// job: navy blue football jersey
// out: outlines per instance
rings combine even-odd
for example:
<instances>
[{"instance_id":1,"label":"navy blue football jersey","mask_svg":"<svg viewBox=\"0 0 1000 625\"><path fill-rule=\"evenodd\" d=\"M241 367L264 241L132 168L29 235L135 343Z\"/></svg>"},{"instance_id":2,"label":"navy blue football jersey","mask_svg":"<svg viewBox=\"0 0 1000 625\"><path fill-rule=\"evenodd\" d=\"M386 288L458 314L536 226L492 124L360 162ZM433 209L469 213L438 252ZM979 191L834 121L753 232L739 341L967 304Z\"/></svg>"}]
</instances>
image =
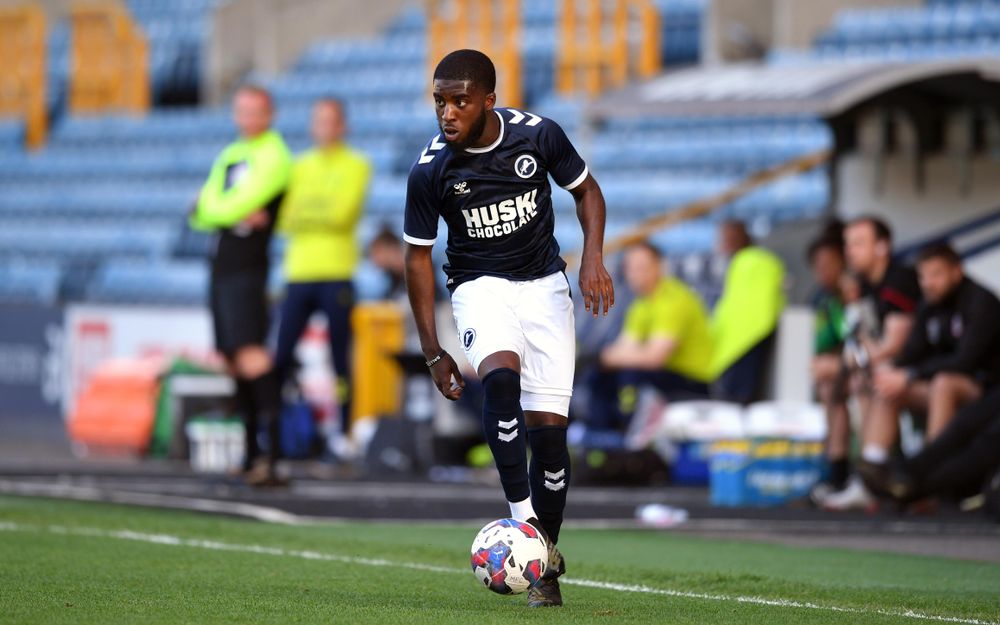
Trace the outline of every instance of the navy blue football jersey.
<instances>
[{"instance_id":1,"label":"navy blue football jersey","mask_svg":"<svg viewBox=\"0 0 1000 625\"><path fill-rule=\"evenodd\" d=\"M509 108L494 109L500 121L500 134L492 145L480 148L453 149L437 136L429 142L409 172L404 222L404 240L415 245L432 245L436 242L439 216L443 217L448 229L445 270L448 288L453 291L459 284L485 275L498 276L513 280L531 280L544 277L565 268L554 233L554 222L549 175L563 188L570 190L582 183L588 175L588 169L560 126L551 120Z\"/></svg>"}]
</instances>

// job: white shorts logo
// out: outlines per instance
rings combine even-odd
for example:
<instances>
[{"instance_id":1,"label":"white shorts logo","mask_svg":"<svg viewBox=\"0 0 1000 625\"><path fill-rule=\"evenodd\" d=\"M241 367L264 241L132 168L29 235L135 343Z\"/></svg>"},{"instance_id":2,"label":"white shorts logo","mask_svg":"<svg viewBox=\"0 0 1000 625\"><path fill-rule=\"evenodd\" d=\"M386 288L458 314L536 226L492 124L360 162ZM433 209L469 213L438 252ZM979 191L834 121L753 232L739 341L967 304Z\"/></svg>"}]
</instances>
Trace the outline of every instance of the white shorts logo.
<instances>
[{"instance_id":1,"label":"white shorts logo","mask_svg":"<svg viewBox=\"0 0 1000 625\"><path fill-rule=\"evenodd\" d=\"M531 178L537 170L537 163L534 157L529 154L522 154L516 159L514 168L517 175L522 178L525 179Z\"/></svg>"},{"instance_id":2,"label":"white shorts logo","mask_svg":"<svg viewBox=\"0 0 1000 625\"><path fill-rule=\"evenodd\" d=\"M470 328L466 330L463 335L463 344L466 351L468 351L472 346L475 340L476 336L475 330Z\"/></svg>"}]
</instances>

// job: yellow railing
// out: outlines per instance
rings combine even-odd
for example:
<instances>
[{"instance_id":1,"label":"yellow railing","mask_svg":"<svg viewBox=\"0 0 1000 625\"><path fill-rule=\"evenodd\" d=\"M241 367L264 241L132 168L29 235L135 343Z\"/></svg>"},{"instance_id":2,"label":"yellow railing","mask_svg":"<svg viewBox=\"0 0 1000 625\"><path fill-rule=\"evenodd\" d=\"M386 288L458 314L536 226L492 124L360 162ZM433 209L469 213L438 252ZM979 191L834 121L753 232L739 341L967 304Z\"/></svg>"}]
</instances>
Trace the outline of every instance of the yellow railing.
<instances>
[{"instance_id":1,"label":"yellow railing","mask_svg":"<svg viewBox=\"0 0 1000 625\"><path fill-rule=\"evenodd\" d=\"M434 68L443 56L456 49L469 48L477 49L491 57L497 69L497 102L499 106L521 107L523 103L522 69L520 49L521 9L521 0L427 0L428 76L432 76Z\"/></svg>"},{"instance_id":2,"label":"yellow railing","mask_svg":"<svg viewBox=\"0 0 1000 625\"><path fill-rule=\"evenodd\" d=\"M660 72L661 25L659 12L651 0L563 0L559 28L560 39L556 64L556 89L562 94L584 93L594 97L609 88L621 87L631 78L650 78ZM638 23L639 41L634 46L629 37L634 22Z\"/></svg>"},{"instance_id":3,"label":"yellow railing","mask_svg":"<svg viewBox=\"0 0 1000 625\"><path fill-rule=\"evenodd\" d=\"M0 9L0 83L0 115L18 116L25 121L27 145L33 149L44 145L47 132L46 94L46 20L43 11L38 6L29 5L22 7Z\"/></svg>"},{"instance_id":4,"label":"yellow railing","mask_svg":"<svg viewBox=\"0 0 1000 625\"><path fill-rule=\"evenodd\" d=\"M72 29L72 43L70 49L70 70L69 107L75 113L96 113L112 110L142 113L148 110L150 101L147 42L141 29L121 7L115 4L91 3L75 5L71 11Z\"/></svg>"}]
</instances>

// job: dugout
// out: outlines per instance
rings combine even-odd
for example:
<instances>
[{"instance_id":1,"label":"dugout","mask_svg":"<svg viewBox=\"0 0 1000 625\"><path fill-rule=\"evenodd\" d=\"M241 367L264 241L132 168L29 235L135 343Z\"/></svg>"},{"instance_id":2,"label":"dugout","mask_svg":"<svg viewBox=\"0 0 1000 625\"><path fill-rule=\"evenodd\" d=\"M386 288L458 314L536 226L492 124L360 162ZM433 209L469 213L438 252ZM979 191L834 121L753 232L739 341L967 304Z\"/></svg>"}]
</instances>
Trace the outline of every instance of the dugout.
<instances>
[{"instance_id":1,"label":"dugout","mask_svg":"<svg viewBox=\"0 0 1000 625\"><path fill-rule=\"evenodd\" d=\"M1000 284L1000 58L969 58L926 61L843 61L772 64L746 63L685 69L607 94L585 108L587 124L599 125L608 119L697 118L791 118L820 119L830 128L830 151L794 159L812 168L819 158L829 177L828 214L846 218L863 213L880 214L893 225L899 250L912 249L931 239L949 237L964 257L968 273L998 291ZM792 340L779 339L775 395L780 398L806 399L808 355L795 347L811 337L811 317L807 308L793 306L784 313L781 330ZM804 304L812 283L809 270L801 260L804 248L817 229L817 222L804 220L777 227L763 242L784 257L791 279L790 303ZM695 218L726 206L724 194L716 200L680 208ZM761 174L770 181L777 176L794 175L803 169L794 162Z\"/></svg>"},{"instance_id":2,"label":"dugout","mask_svg":"<svg viewBox=\"0 0 1000 625\"><path fill-rule=\"evenodd\" d=\"M970 271L996 288L1000 286L1000 218L992 218L998 211L1000 192L1000 59L987 57L924 61L862 61L814 62L765 65L753 63L686 69L606 95L587 106L586 114L589 124L613 117L800 117L822 119L831 129L832 148L827 166L830 178L829 213L847 218L866 211L885 216L895 227L898 241L904 246L938 236L951 236L967 258Z\"/></svg>"}]
</instances>

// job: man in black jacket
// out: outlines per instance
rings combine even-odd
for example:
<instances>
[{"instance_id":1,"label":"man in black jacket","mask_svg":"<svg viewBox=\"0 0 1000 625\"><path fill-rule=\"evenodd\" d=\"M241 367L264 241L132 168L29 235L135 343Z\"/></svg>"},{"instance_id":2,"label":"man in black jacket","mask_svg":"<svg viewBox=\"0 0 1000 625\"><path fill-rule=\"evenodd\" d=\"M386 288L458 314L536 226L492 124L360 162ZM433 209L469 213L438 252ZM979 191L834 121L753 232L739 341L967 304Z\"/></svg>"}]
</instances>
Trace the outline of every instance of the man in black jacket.
<instances>
[{"instance_id":1,"label":"man in black jacket","mask_svg":"<svg viewBox=\"0 0 1000 625\"><path fill-rule=\"evenodd\" d=\"M883 366L875 372L874 384L876 392L871 418L882 420L880 431L892 431L892 440L865 441L866 446L875 443L890 447L898 434L898 414L904 408L927 415L926 439L932 442L946 428L959 408L982 397L985 391L1000 381L1000 302L990 291L964 275L960 258L949 245L937 242L920 251L917 263L920 285L925 301L920 307L904 348L891 365ZM862 475L877 472L884 463L869 462Z\"/></svg>"}]
</instances>

